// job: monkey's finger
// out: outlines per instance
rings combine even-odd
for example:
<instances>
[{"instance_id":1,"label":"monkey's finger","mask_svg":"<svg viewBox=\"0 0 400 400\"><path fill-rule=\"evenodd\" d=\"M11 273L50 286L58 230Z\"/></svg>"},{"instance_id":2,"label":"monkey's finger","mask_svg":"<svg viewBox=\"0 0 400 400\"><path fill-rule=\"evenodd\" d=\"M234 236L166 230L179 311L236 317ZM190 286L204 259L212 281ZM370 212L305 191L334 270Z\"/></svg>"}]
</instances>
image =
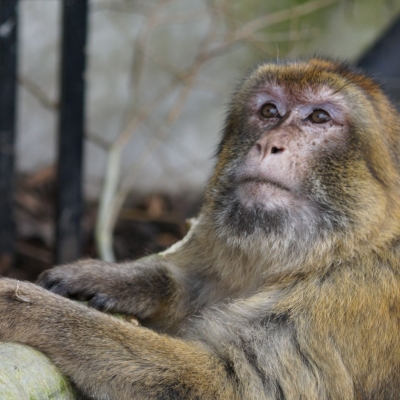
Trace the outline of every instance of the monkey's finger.
<instances>
[{"instance_id":1,"label":"monkey's finger","mask_svg":"<svg viewBox=\"0 0 400 400\"><path fill-rule=\"evenodd\" d=\"M57 286L57 284L61 281L61 277L56 276L53 271L49 270L51 271L46 271L39 275L38 280L37 278L36 284L43 287L48 290L51 290L52 287Z\"/></svg>"},{"instance_id":2,"label":"monkey's finger","mask_svg":"<svg viewBox=\"0 0 400 400\"><path fill-rule=\"evenodd\" d=\"M78 283L67 280L62 277L58 276L58 274L51 271L49 271L40 275L38 280L36 283L46 289L56 294L66 297L72 297L84 301L90 300L93 297L94 293L93 291L87 288L82 288Z\"/></svg>"},{"instance_id":3,"label":"monkey's finger","mask_svg":"<svg viewBox=\"0 0 400 400\"><path fill-rule=\"evenodd\" d=\"M95 294L89 301L88 305L91 307L96 309L100 311L118 311L117 307L117 303L118 303L116 299L104 294Z\"/></svg>"},{"instance_id":4,"label":"monkey's finger","mask_svg":"<svg viewBox=\"0 0 400 400\"><path fill-rule=\"evenodd\" d=\"M39 279L36 283L44 288L54 293L64 296L68 295L68 291L65 285L61 284L61 282L51 279L49 275L44 275L42 274L39 278Z\"/></svg>"}]
</instances>

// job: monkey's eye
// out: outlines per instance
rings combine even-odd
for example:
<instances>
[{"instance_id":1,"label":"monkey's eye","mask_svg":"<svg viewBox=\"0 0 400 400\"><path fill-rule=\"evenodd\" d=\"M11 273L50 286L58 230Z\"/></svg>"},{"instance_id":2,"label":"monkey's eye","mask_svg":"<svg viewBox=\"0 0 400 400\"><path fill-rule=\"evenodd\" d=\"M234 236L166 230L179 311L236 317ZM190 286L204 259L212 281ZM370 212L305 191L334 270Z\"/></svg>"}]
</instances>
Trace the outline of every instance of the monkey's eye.
<instances>
[{"instance_id":1,"label":"monkey's eye","mask_svg":"<svg viewBox=\"0 0 400 400\"><path fill-rule=\"evenodd\" d=\"M325 111L321 109L317 109L313 111L308 118L311 122L318 124L325 123L331 120L331 118L329 114Z\"/></svg>"},{"instance_id":2,"label":"monkey's eye","mask_svg":"<svg viewBox=\"0 0 400 400\"><path fill-rule=\"evenodd\" d=\"M272 118L279 117L279 113L277 108L274 104L270 103L266 103L261 109L261 113L262 117L267 118Z\"/></svg>"}]
</instances>

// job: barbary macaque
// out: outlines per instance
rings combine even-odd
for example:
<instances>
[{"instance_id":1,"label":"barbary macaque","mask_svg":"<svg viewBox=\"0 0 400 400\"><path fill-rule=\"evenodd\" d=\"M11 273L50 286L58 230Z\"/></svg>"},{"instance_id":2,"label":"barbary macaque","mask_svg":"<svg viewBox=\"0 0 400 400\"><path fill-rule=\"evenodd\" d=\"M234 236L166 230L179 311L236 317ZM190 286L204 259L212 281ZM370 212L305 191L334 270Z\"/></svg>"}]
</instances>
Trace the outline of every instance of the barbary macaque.
<instances>
[{"instance_id":1,"label":"barbary macaque","mask_svg":"<svg viewBox=\"0 0 400 400\"><path fill-rule=\"evenodd\" d=\"M356 70L332 60L317 58L303 61L262 64L249 73L233 95L218 151L216 166L207 186L201 211L186 237L166 251L137 261L117 264L88 260L52 269L41 275L38 286L8 279L0 279L0 340L28 344L45 353L84 393L94 399L219 399L240 400L305 399L309 400L398 399L400 390L400 116L376 83ZM103 310L135 316L141 322L139 327L105 314ZM88 300L91 307L86 307L65 297Z\"/></svg>"}]
</instances>

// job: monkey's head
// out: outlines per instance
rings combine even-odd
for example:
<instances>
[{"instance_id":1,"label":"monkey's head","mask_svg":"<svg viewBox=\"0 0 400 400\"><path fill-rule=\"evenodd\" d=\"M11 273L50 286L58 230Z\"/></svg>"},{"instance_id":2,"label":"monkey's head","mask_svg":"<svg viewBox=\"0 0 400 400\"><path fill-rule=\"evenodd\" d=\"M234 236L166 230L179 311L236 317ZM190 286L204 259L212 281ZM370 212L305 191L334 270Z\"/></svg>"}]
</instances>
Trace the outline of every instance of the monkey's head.
<instances>
[{"instance_id":1,"label":"monkey's head","mask_svg":"<svg viewBox=\"0 0 400 400\"><path fill-rule=\"evenodd\" d=\"M400 204L399 151L400 131L397 113L378 85L369 78L341 64L323 59L313 59L303 62L290 62L282 64L264 64L255 69L239 86L233 97L218 152L218 161L206 193L206 206L212 216L215 229L220 237L234 237L238 242L262 236L289 237L293 240L317 238L321 235L352 235L366 241L391 240L400 234Z\"/></svg>"}]
</instances>

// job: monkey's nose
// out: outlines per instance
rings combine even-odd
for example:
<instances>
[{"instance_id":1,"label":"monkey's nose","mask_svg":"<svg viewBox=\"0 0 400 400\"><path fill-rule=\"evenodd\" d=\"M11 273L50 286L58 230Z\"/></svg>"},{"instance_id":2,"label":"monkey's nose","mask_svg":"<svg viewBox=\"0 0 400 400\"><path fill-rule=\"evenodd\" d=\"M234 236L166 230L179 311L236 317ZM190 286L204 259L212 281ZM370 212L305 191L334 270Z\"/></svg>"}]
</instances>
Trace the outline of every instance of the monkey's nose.
<instances>
[{"instance_id":1,"label":"monkey's nose","mask_svg":"<svg viewBox=\"0 0 400 400\"><path fill-rule=\"evenodd\" d=\"M261 160L271 155L278 155L284 152L286 147L278 143L275 142L277 141L271 142L273 143L263 140L258 140L255 144L254 148L256 153L260 160Z\"/></svg>"},{"instance_id":2,"label":"monkey's nose","mask_svg":"<svg viewBox=\"0 0 400 400\"><path fill-rule=\"evenodd\" d=\"M272 146L271 149L270 153L273 154L280 153L284 151L284 149L285 148L281 147Z\"/></svg>"}]
</instances>

